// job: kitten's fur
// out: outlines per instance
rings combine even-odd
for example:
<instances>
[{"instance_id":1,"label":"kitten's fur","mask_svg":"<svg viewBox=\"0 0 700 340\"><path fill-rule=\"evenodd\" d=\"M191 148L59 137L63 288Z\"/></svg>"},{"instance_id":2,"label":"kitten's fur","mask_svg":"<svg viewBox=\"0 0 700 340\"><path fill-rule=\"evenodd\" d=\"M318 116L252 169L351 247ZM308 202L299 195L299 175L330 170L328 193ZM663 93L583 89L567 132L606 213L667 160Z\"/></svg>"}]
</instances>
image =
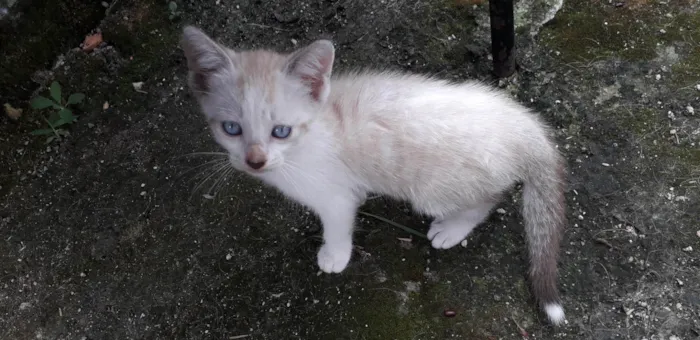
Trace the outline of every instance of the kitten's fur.
<instances>
[{"instance_id":1,"label":"kitten's fur","mask_svg":"<svg viewBox=\"0 0 700 340\"><path fill-rule=\"evenodd\" d=\"M565 163L548 135L549 130L537 116L502 93L475 82L453 83L428 77L390 72L360 72L331 76L335 52L331 42L321 39L288 55L265 50L234 51L218 44L195 27L185 27L182 42L189 69L189 85L207 118L217 142L230 153L230 163L236 168L264 181L317 213L323 225L323 244L318 254L318 265L326 273L338 273L345 269L351 257L353 225L357 209L370 191L410 202L418 212L436 217L427 234L435 248L446 249L458 244L487 217L504 192L517 182L524 182L523 209L531 266L530 275L534 294L552 322L559 325L565 318L556 285L557 261L565 216L564 185ZM273 138L270 133L276 125L292 126L291 135L285 139ZM222 121L238 122L242 129L242 135L230 136L222 128ZM253 163L266 162L260 170L253 169Z\"/></svg>"}]
</instances>

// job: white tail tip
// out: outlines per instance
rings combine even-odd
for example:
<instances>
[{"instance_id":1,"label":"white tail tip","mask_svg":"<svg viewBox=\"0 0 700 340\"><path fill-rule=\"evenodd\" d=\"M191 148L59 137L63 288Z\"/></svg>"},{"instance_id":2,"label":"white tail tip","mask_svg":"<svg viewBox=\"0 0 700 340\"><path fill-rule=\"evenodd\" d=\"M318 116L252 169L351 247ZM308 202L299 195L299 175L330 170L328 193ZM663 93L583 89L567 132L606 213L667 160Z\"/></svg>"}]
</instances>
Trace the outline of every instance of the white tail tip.
<instances>
[{"instance_id":1,"label":"white tail tip","mask_svg":"<svg viewBox=\"0 0 700 340\"><path fill-rule=\"evenodd\" d=\"M559 303L555 303L545 305L544 309L551 323L555 325L559 325L564 322L565 318L565 314L563 308Z\"/></svg>"}]
</instances>

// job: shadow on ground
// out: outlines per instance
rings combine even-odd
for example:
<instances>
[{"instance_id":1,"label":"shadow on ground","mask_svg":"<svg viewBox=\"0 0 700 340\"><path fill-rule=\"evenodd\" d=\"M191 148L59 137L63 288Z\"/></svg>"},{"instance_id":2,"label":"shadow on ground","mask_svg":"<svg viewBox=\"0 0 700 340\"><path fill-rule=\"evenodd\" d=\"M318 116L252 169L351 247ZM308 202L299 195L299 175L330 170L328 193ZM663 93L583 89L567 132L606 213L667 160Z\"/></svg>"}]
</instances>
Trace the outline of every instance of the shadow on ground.
<instances>
[{"instance_id":1,"label":"shadow on ground","mask_svg":"<svg viewBox=\"0 0 700 340\"><path fill-rule=\"evenodd\" d=\"M342 275L317 275L315 255L320 242L318 220L309 212L282 199L276 192L242 176L211 176L219 156L190 153L218 151L186 87L184 58L176 43L182 23L194 23L230 46L289 49L319 37L331 37L336 45L340 69L355 66L399 68L457 79L476 78L490 81L484 4L473 6L467 1L312 1L306 2L180 1L174 19L165 1L119 1L111 4L99 26L106 43L89 54L76 49L59 56L49 70L43 59L14 74L30 74L36 89L56 78L66 91L86 93L78 122L69 128L71 136L59 143L46 144L28 132L42 126L41 113L28 109L27 79L2 85L5 101L26 111L19 120L0 120L0 319L1 339L303 339L521 339L523 329L534 339L692 339L700 336L700 211L700 121L694 111L700 108L700 13L694 1L569 2L535 39L524 33L519 37L521 72L500 84L556 126L559 145L570 163L569 224L561 262L561 285L569 323L558 329L548 326L532 302L525 278L526 260L516 194L469 239L467 247L436 252L425 240L399 241L411 235L372 219L358 218L357 247L351 265ZM374 198L362 209L425 232L429 221L415 215L403 204ZM17 39L36 49L37 31L25 30ZM90 30L66 32L56 38L79 42ZM21 60L3 49L3 60ZM442 316L446 308L457 312L453 319Z\"/></svg>"}]
</instances>

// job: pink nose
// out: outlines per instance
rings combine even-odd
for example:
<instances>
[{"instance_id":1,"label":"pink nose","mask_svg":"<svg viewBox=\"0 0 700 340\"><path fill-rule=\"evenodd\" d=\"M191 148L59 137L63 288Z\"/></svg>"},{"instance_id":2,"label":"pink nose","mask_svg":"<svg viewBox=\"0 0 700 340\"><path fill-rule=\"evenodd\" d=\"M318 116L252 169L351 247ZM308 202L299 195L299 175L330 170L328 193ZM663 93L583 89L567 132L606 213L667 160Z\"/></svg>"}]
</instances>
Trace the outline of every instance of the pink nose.
<instances>
[{"instance_id":1,"label":"pink nose","mask_svg":"<svg viewBox=\"0 0 700 340\"><path fill-rule=\"evenodd\" d=\"M262 169L265 165L267 160L266 155L261 146L256 144L251 146L246 154L246 162L252 169L257 170Z\"/></svg>"}]
</instances>

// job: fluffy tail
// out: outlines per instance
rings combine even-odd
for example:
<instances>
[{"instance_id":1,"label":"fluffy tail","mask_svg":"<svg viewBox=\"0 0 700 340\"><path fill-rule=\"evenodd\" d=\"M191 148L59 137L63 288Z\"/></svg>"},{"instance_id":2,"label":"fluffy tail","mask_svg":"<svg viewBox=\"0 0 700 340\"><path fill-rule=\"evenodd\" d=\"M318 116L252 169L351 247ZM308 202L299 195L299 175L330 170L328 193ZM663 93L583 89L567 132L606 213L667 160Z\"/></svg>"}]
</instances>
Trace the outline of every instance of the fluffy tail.
<instances>
[{"instance_id":1,"label":"fluffy tail","mask_svg":"<svg viewBox=\"0 0 700 340\"><path fill-rule=\"evenodd\" d=\"M566 173L564 159L554 150L555 155L550 162L540 163L531 171L524 182L523 193L523 214L531 264L529 273L534 295L540 305L544 310L552 324L559 325L566 319L561 303L557 286L557 264L561 240L566 218L566 210L564 194Z\"/></svg>"}]
</instances>

